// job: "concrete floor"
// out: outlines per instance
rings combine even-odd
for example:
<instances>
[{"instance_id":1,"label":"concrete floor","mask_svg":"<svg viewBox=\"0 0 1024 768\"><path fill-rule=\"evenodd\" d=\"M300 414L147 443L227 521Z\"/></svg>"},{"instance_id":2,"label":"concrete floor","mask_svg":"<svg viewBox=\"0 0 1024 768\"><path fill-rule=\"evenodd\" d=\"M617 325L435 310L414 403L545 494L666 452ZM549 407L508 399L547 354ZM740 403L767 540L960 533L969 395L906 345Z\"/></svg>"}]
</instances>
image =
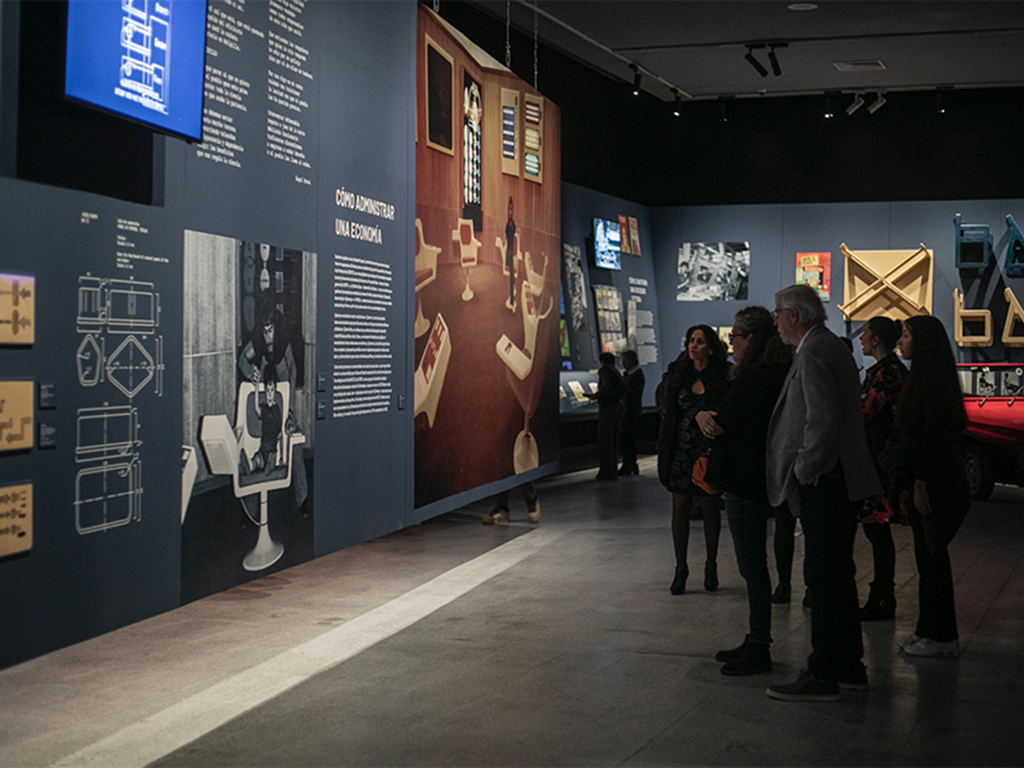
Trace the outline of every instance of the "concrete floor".
<instances>
[{"instance_id":1,"label":"concrete floor","mask_svg":"<svg viewBox=\"0 0 1024 768\"><path fill-rule=\"evenodd\" d=\"M809 650L809 613L796 603L773 607L775 672L744 678L723 678L713 654L742 640L748 610L727 530L722 532L719 593L705 593L695 575L683 597L667 592L673 569L668 498L647 458L638 477L597 484L590 469L540 482L543 520L529 527L521 499L513 494L512 526L480 526L487 502L216 595L91 641L0 671L0 766L71 765L261 766L496 765L1024 765L1021 713L1024 697L1024 490L999 486L991 501L975 504L952 547L963 655L959 660L907 659L895 643L914 629L917 583L908 529L897 529L898 619L863 625L871 691L845 694L841 703L797 704L768 700L764 688L797 675ZM859 534L856 553L862 599L871 579L870 546ZM704 561L702 523L694 521L690 545L690 570L699 574Z\"/></svg>"}]
</instances>

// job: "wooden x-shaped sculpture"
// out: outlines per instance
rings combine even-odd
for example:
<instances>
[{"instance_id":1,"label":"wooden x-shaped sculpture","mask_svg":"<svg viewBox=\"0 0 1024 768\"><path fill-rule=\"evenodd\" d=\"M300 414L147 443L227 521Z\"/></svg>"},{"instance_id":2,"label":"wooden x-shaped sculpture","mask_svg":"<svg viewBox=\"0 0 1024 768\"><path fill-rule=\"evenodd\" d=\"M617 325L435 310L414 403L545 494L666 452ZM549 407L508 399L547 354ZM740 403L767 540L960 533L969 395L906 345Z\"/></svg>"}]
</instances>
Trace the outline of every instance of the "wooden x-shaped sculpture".
<instances>
[{"instance_id":1,"label":"wooden x-shaped sculpture","mask_svg":"<svg viewBox=\"0 0 1024 768\"><path fill-rule=\"evenodd\" d=\"M879 314L902 320L917 315L931 313L932 253L923 243L917 250L851 251L843 243L839 248L845 257L844 303L838 307L848 320L865 321Z\"/></svg>"}]
</instances>

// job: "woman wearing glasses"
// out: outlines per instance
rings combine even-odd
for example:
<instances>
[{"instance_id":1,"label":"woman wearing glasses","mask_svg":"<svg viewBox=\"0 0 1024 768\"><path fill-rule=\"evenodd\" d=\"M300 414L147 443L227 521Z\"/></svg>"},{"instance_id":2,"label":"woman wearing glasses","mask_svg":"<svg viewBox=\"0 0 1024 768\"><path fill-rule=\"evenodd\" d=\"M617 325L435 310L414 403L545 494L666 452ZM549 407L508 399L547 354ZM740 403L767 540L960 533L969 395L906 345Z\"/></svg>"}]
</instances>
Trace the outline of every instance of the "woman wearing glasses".
<instances>
[{"instance_id":1,"label":"woman wearing glasses","mask_svg":"<svg viewBox=\"0 0 1024 768\"><path fill-rule=\"evenodd\" d=\"M707 557L705 568L704 588L709 592L718 589L717 556L721 522L718 492L703 485L703 477L695 483L694 466L698 465L712 442L702 433L696 419L698 413L717 408L726 390L729 365L723 343L708 325L696 325L687 330L684 350L669 367L655 393L661 420L657 444L659 481L672 493L672 532L677 570L669 590L675 595L683 594L688 575L687 556L690 527L690 514L695 503L702 506Z\"/></svg>"},{"instance_id":2,"label":"woman wearing glasses","mask_svg":"<svg viewBox=\"0 0 1024 768\"><path fill-rule=\"evenodd\" d=\"M767 493L766 470L766 448L769 422L792 360L792 350L781 341L770 312L761 306L750 306L737 313L730 337L735 364L730 372L731 388L716 412L700 414L698 418L703 434L714 441L708 471L708 481L723 491L726 512L740 573L746 582L749 607L749 633L738 647L717 652L715 659L724 663L722 674L734 676L770 671L772 666L769 648L771 641L771 584L767 561L767 522L772 512Z\"/></svg>"}]
</instances>

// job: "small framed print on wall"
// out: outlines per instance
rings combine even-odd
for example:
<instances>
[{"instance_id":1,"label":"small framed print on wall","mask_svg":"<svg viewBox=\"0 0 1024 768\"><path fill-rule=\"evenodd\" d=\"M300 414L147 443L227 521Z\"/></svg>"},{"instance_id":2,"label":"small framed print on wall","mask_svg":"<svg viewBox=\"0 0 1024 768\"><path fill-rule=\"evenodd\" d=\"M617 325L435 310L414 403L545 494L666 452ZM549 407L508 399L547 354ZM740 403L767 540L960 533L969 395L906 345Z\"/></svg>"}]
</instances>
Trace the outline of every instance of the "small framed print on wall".
<instances>
[{"instance_id":1,"label":"small framed print on wall","mask_svg":"<svg viewBox=\"0 0 1024 768\"><path fill-rule=\"evenodd\" d=\"M427 145L432 148L454 156L454 113L453 106L454 84L454 59L427 34L425 48Z\"/></svg>"},{"instance_id":2,"label":"small framed print on wall","mask_svg":"<svg viewBox=\"0 0 1024 768\"><path fill-rule=\"evenodd\" d=\"M541 184L543 180L543 124L544 98L527 94L524 98L524 166L525 178Z\"/></svg>"},{"instance_id":3,"label":"small framed print on wall","mask_svg":"<svg viewBox=\"0 0 1024 768\"><path fill-rule=\"evenodd\" d=\"M520 176L519 151L519 123L520 93L515 90L501 88L501 164L502 174Z\"/></svg>"}]
</instances>

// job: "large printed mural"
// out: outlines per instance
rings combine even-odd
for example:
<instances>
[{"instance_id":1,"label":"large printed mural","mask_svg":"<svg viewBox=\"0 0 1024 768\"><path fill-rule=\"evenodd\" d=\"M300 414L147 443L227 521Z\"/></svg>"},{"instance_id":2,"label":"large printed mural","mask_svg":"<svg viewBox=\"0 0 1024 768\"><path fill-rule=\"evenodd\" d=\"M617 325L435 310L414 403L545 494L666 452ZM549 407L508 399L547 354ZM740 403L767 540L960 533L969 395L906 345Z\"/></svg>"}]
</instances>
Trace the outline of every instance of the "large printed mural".
<instances>
[{"instance_id":1,"label":"large printed mural","mask_svg":"<svg viewBox=\"0 0 1024 768\"><path fill-rule=\"evenodd\" d=\"M417 178L415 234L416 366L414 382L415 456L415 503L418 508L468 490L555 462L558 449L558 341L560 258L560 116L557 107L421 5L418 20Z\"/></svg>"}]
</instances>

